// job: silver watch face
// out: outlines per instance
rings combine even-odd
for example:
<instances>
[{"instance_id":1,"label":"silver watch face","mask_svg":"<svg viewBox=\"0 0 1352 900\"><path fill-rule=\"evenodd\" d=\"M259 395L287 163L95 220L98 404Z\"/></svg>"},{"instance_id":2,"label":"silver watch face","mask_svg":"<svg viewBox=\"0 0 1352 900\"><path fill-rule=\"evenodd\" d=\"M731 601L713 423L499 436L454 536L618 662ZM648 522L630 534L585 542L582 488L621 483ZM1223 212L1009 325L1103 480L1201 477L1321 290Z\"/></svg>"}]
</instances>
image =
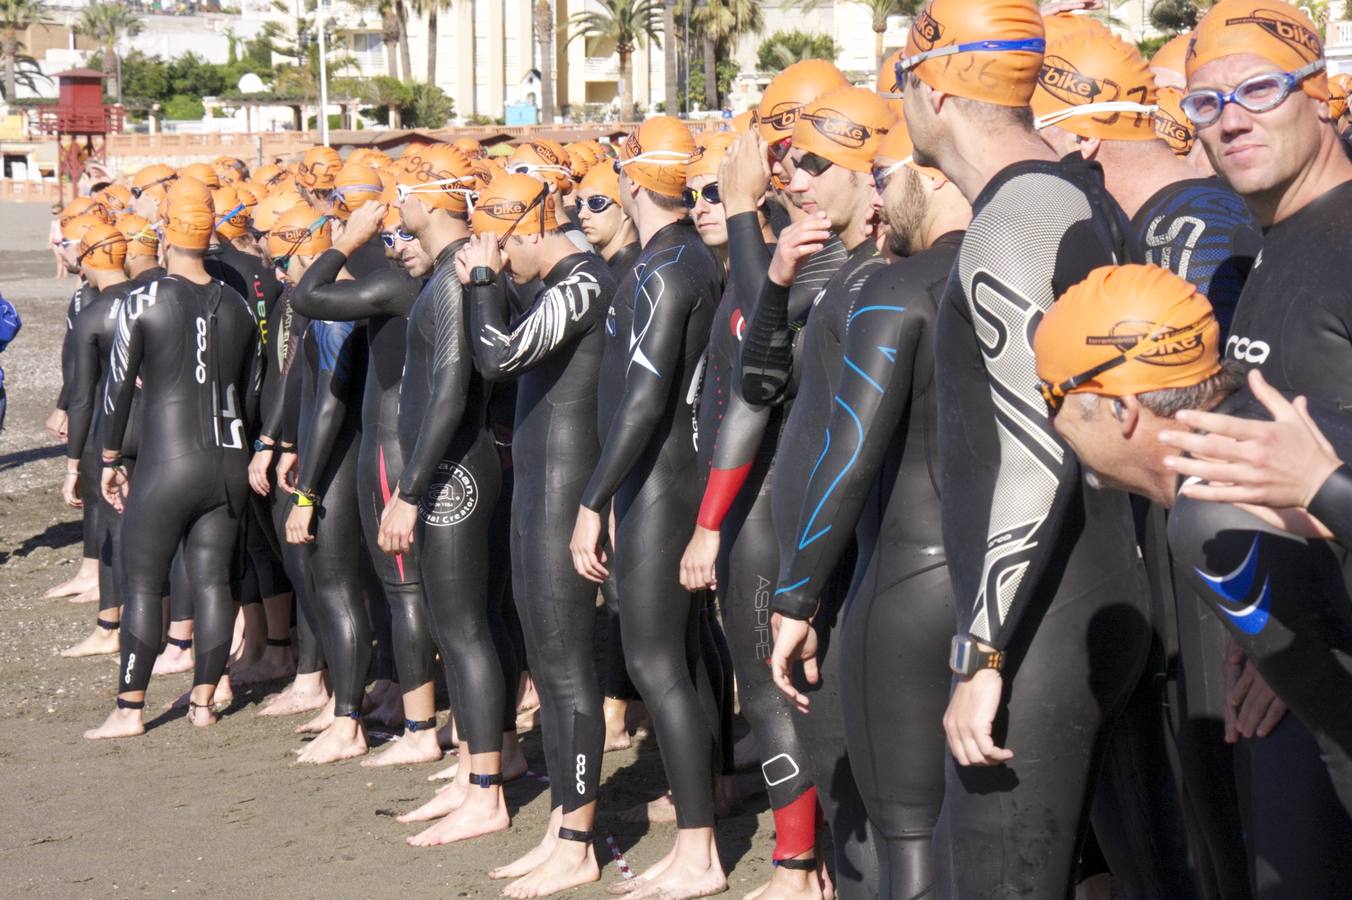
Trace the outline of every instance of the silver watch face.
<instances>
[{"instance_id":1,"label":"silver watch face","mask_svg":"<svg viewBox=\"0 0 1352 900\"><path fill-rule=\"evenodd\" d=\"M950 669L957 674L964 675L971 674L975 648L973 640L968 636L955 636L952 641L950 659Z\"/></svg>"}]
</instances>

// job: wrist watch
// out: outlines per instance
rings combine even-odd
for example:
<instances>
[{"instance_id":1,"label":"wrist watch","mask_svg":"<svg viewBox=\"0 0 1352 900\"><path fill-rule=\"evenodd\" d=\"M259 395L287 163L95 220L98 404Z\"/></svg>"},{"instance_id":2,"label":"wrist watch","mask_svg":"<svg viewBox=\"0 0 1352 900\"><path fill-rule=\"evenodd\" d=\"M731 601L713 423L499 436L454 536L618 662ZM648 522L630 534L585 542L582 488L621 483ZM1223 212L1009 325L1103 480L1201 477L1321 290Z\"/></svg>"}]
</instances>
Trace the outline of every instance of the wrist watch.
<instances>
[{"instance_id":1,"label":"wrist watch","mask_svg":"<svg viewBox=\"0 0 1352 900\"><path fill-rule=\"evenodd\" d=\"M496 273L490 267L480 265L473 268L470 273L471 284L475 286L488 286L494 284L496 280Z\"/></svg>"},{"instance_id":2,"label":"wrist watch","mask_svg":"<svg viewBox=\"0 0 1352 900\"><path fill-rule=\"evenodd\" d=\"M979 648L976 640L969 635L956 635L952 640L950 658L950 669L956 674L963 677L969 677L984 669L1002 670L1005 657L1004 651L985 651Z\"/></svg>"}]
</instances>

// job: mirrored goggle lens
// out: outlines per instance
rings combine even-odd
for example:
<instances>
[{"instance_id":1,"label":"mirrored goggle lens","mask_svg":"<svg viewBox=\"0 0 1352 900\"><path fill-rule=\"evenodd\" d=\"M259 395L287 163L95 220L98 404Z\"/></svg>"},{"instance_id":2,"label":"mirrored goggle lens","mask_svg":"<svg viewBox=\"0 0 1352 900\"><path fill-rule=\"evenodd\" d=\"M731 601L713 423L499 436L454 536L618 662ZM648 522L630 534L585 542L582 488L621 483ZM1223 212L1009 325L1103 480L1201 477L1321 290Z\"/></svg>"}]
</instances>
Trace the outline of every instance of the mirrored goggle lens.
<instances>
[{"instance_id":1,"label":"mirrored goggle lens","mask_svg":"<svg viewBox=\"0 0 1352 900\"><path fill-rule=\"evenodd\" d=\"M814 177L821 175L835 164L830 160L811 152L805 152L798 162L798 166L803 169L810 175Z\"/></svg>"},{"instance_id":2,"label":"mirrored goggle lens","mask_svg":"<svg viewBox=\"0 0 1352 900\"><path fill-rule=\"evenodd\" d=\"M786 137L768 144L767 148L770 159L775 162L783 162L791 148L791 139Z\"/></svg>"},{"instance_id":3,"label":"mirrored goggle lens","mask_svg":"<svg viewBox=\"0 0 1352 900\"><path fill-rule=\"evenodd\" d=\"M584 202L590 212L600 214L615 204L615 201L608 197L599 195L595 195L587 198Z\"/></svg>"},{"instance_id":4,"label":"mirrored goggle lens","mask_svg":"<svg viewBox=\"0 0 1352 900\"><path fill-rule=\"evenodd\" d=\"M721 197L718 184L714 182L706 185L699 189L686 189L685 198L687 207L694 208L701 198L710 205L721 205Z\"/></svg>"}]
</instances>

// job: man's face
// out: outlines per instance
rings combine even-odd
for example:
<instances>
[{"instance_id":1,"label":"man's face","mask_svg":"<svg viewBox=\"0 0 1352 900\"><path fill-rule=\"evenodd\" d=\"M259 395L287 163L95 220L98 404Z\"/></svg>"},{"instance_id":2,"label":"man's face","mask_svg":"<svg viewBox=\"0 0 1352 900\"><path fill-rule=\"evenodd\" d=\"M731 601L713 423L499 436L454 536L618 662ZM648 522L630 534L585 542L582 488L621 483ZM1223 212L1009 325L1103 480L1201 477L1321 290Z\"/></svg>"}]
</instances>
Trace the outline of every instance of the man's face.
<instances>
[{"instance_id":1,"label":"man's face","mask_svg":"<svg viewBox=\"0 0 1352 900\"><path fill-rule=\"evenodd\" d=\"M508 275L515 284L526 284L540 275L539 267L535 260L538 255L539 241L530 237L523 237L512 234L505 242L501 250Z\"/></svg>"},{"instance_id":2,"label":"man's face","mask_svg":"<svg viewBox=\"0 0 1352 900\"><path fill-rule=\"evenodd\" d=\"M636 213L636 200L631 182L623 168L619 173L619 182L622 212L632 221L637 222Z\"/></svg>"},{"instance_id":3,"label":"man's face","mask_svg":"<svg viewBox=\"0 0 1352 900\"><path fill-rule=\"evenodd\" d=\"M1250 112L1235 102L1227 103L1217 121L1197 128L1197 134L1217 172L1241 195L1249 196L1282 189L1310 167L1319 149L1327 122L1320 119L1319 112L1325 105L1296 87L1277 107L1262 113ZM1189 81L1188 91L1207 89L1228 93L1245 80L1256 75L1280 71L1276 65L1254 54L1237 54L1212 61L1199 68Z\"/></svg>"},{"instance_id":4,"label":"man's face","mask_svg":"<svg viewBox=\"0 0 1352 900\"><path fill-rule=\"evenodd\" d=\"M770 155L772 179L771 188L776 196L786 207L790 205L801 210L801 196L788 188L797 169L787 138L776 142Z\"/></svg>"},{"instance_id":5,"label":"man's face","mask_svg":"<svg viewBox=\"0 0 1352 900\"><path fill-rule=\"evenodd\" d=\"M888 249L898 257L909 256L919 251L924 237L922 232L929 208L929 180L905 165L887 176L882 194L874 193L873 207L888 227ZM880 156L874 166L882 171L891 168L896 161Z\"/></svg>"},{"instance_id":6,"label":"man's face","mask_svg":"<svg viewBox=\"0 0 1352 900\"><path fill-rule=\"evenodd\" d=\"M78 249L79 241L64 238L58 248L59 255L68 272L72 274L81 274L81 269L76 260L78 253Z\"/></svg>"},{"instance_id":7,"label":"man's face","mask_svg":"<svg viewBox=\"0 0 1352 900\"><path fill-rule=\"evenodd\" d=\"M601 248L608 245L619 233L625 223L625 216L620 204L591 188L576 191L578 197L579 223L585 237L594 248ZM600 198L594 201L597 205L601 205L602 201L609 201L601 212L594 212L589 204L593 202L592 198Z\"/></svg>"},{"instance_id":8,"label":"man's face","mask_svg":"<svg viewBox=\"0 0 1352 900\"><path fill-rule=\"evenodd\" d=\"M417 234L425 227L429 217L429 213L424 203L415 195L410 194L399 204L399 208L402 227L410 233Z\"/></svg>"},{"instance_id":9,"label":"man's face","mask_svg":"<svg viewBox=\"0 0 1352 900\"><path fill-rule=\"evenodd\" d=\"M433 259L423 248L420 241L406 234L395 231L394 246L386 254L392 256L412 277L419 278L426 276L433 269Z\"/></svg>"},{"instance_id":10,"label":"man's face","mask_svg":"<svg viewBox=\"0 0 1352 900\"><path fill-rule=\"evenodd\" d=\"M789 192L798 196L800 208L809 215L819 211L827 215L833 232L841 233L862 216L866 216L874 193L870 177L834 164L824 169L819 168L823 158L808 159L808 165L804 167L804 159L810 155L796 148L790 154L797 168L788 186ZM820 174L813 175L809 169L816 169Z\"/></svg>"},{"instance_id":11,"label":"man's face","mask_svg":"<svg viewBox=\"0 0 1352 900\"><path fill-rule=\"evenodd\" d=\"M693 220L704 243L711 247L724 247L728 241L726 214L724 206L721 202L714 204L709 202L703 194L703 188L708 185L716 185L717 176L712 174L697 176L687 183L687 187L696 193L697 198L691 212Z\"/></svg>"},{"instance_id":12,"label":"man's face","mask_svg":"<svg viewBox=\"0 0 1352 900\"><path fill-rule=\"evenodd\" d=\"M1135 442L1124 437L1121 420L1113 414L1113 398L1088 393L1069 394L1052 422L1054 429L1070 446L1086 471L1086 479L1092 487L1117 489L1143 493L1149 485L1139 484L1139 470Z\"/></svg>"}]
</instances>

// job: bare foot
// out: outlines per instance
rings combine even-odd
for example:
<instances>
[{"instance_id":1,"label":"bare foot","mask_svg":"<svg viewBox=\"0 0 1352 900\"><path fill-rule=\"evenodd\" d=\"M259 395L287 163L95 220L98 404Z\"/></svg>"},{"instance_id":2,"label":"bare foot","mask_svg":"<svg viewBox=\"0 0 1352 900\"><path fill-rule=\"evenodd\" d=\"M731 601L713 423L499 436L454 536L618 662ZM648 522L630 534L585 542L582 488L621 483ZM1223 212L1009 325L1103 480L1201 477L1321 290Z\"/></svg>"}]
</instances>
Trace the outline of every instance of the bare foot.
<instances>
[{"instance_id":1,"label":"bare foot","mask_svg":"<svg viewBox=\"0 0 1352 900\"><path fill-rule=\"evenodd\" d=\"M300 752L295 764L325 764L352 758L366 754L368 750L364 731L359 723L345 717L334 720L333 724L322 733Z\"/></svg>"},{"instance_id":2,"label":"bare foot","mask_svg":"<svg viewBox=\"0 0 1352 900\"><path fill-rule=\"evenodd\" d=\"M323 685L322 680L315 680L309 685L301 685L298 680L276 695L257 713L261 716L287 716L320 709L331 701L331 696Z\"/></svg>"},{"instance_id":3,"label":"bare foot","mask_svg":"<svg viewBox=\"0 0 1352 900\"><path fill-rule=\"evenodd\" d=\"M167 644L164 650L157 658L152 671L154 675L174 674L188 671L193 668L194 663L192 650L182 648L174 644Z\"/></svg>"},{"instance_id":4,"label":"bare foot","mask_svg":"<svg viewBox=\"0 0 1352 900\"><path fill-rule=\"evenodd\" d=\"M672 849L656 863L635 878L622 881L607 888L607 892L613 895L624 895L634 893L645 888L655 880L663 875L668 867L672 865L676 857L676 846L674 844Z\"/></svg>"},{"instance_id":5,"label":"bare foot","mask_svg":"<svg viewBox=\"0 0 1352 900\"><path fill-rule=\"evenodd\" d=\"M459 763L457 758L457 761L433 774L428 776L427 781L450 780L454 780L458 772ZM449 755L455 755L455 750L450 750L445 752Z\"/></svg>"},{"instance_id":6,"label":"bare foot","mask_svg":"<svg viewBox=\"0 0 1352 900\"><path fill-rule=\"evenodd\" d=\"M557 840L554 850L544 862L529 873L510 884L502 892L503 896L518 898L531 898L547 896L582 885L600 881L600 868L591 842Z\"/></svg>"},{"instance_id":7,"label":"bare foot","mask_svg":"<svg viewBox=\"0 0 1352 900\"><path fill-rule=\"evenodd\" d=\"M437 790L432 799L412 811L396 817L396 821L405 824L428 821L444 817L459 808L467 797L468 785L453 780L453 782Z\"/></svg>"},{"instance_id":8,"label":"bare foot","mask_svg":"<svg viewBox=\"0 0 1352 900\"><path fill-rule=\"evenodd\" d=\"M92 740L110 739L136 736L144 734L145 729L140 709L128 709L116 708L99 727L85 731L83 735L85 739Z\"/></svg>"},{"instance_id":9,"label":"bare foot","mask_svg":"<svg viewBox=\"0 0 1352 900\"><path fill-rule=\"evenodd\" d=\"M624 892L634 900L684 900L721 893L727 889L726 877L720 862L715 857L702 867L680 859L674 859L655 877L647 878L643 876L628 883L636 887L632 890Z\"/></svg>"},{"instance_id":10,"label":"bare foot","mask_svg":"<svg viewBox=\"0 0 1352 900\"><path fill-rule=\"evenodd\" d=\"M518 714L533 712L540 707L541 702L531 674L527 671L521 674L518 693L517 710Z\"/></svg>"},{"instance_id":11,"label":"bare foot","mask_svg":"<svg viewBox=\"0 0 1352 900\"><path fill-rule=\"evenodd\" d=\"M82 566L81 571L67 581L50 588L43 595L44 599L57 599L65 597L76 596L97 588L97 569L91 574L86 574Z\"/></svg>"},{"instance_id":12,"label":"bare foot","mask_svg":"<svg viewBox=\"0 0 1352 900\"><path fill-rule=\"evenodd\" d=\"M825 900L825 896L816 871L802 871L776 867L767 883L744 896L743 900Z\"/></svg>"},{"instance_id":13,"label":"bare foot","mask_svg":"<svg viewBox=\"0 0 1352 900\"><path fill-rule=\"evenodd\" d=\"M619 814L619 818L623 821L636 824L667 824L676 822L676 812L672 795L668 792L664 796L648 803L635 806Z\"/></svg>"},{"instance_id":14,"label":"bare foot","mask_svg":"<svg viewBox=\"0 0 1352 900\"><path fill-rule=\"evenodd\" d=\"M212 709L212 705L194 705L190 707L187 717L188 721L195 727L207 727L216 724L219 720L219 718Z\"/></svg>"},{"instance_id":15,"label":"bare foot","mask_svg":"<svg viewBox=\"0 0 1352 900\"><path fill-rule=\"evenodd\" d=\"M436 740L435 731L405 732L403 736L390 742L380 753L374 755L360 764L365 767L377 767L399 765L414 765L439 761L442 757L443 753Z\"/></svg>"},{"instance_id":16,"label":"bare foot","mask_svg":"<svg viewBox=\"0 0 1352 900\"><path fill-rule=\"evenodd\" d=\"M527 875L545 863L552 855L556 844L560 843L557 833L562 821L562 806L553 808L543 837L539 844L513 862L489 871L488 878L498 880L510 878L517 879Z\"/></svg>"},{"instance_id":17,"label":"bare foot","mask_svg":"<svg viewBox=\"0 0 1352 900\"><path fill-rule=\"evenodd\" d=\"M233 680L240 684L259 684L291 678L295 675L295 664L287 647L269 646L258 659L250 663L232 667L231 671Z\"/></svg>"},{"instance_id":18,"label":"bare foot","mask_svg":"<svg viewBox=\"0 0 1352 900\"><path fill-rule=\"evenodd\" d=\"M226 674L219 682L209 705L214 709L223 709L231 704L234 698L230 675ZM161 708L166 711L189 708L192 698L192 693L190 689L170 703L167 703Z\"/></svg>"},{"instance_id":19,"label":"bare foot","mask_svg":"<svg viewBox=\"0 0 1352 900\"><path fill-rule=\"evenodd\" d=\"M628 702L617 698L605 697L603 705L603 712L606 728L606 734L604 748L606 752L625 749L631 747L631 739L626 723L626 717Z\"/></svg>"},{"instance_id":20,"label":"bare foot","mask_svg":"<svg viewBox=\"0 0 1352 900\"><path fill-rule=\"evenodd\" d=\"M67 658L77 658L97 655L117 653L119 649L119 638L117 629L111 630L96 626L94 632L88 637L71 647L61 651L61 656Z\"/></svg>"},{"instance_id":21,"label":"bare foot","mask_svg":"<svg viewBox=\"0 0 1352 900\"><path fill-rule=\"evenodd\" d=\"M477 794L469 796L458 808L430 827L416 835L406 838L407 844L417 847L442 845L470 839L505 830L510 826L510 819L501 787L484 789L478 787L469 789Z\"/></svg>"},{"instance_id":22,"label":"bare foot","mask_svg":"<svg viewBox=\"0 0 1352 900\"><path fill-rule=\"evenodd\" d=\"M96 583L94 587L79 594L67 598L69 603L80 604L95 603L99 601L100 597L99 587Z\"/></svg>"},{"instance_id":23,"label":"bare foot","mask_svg":"<svg viewBox=\"0 0 1352 900\"><path fill-rule=\"evenodd\" d=\"M328 730L335 720L335 710L334 699L331 695L327 702L316 716L309 721L297 727L294 733L301 734L321 733Z\"/></svg>"}]
</instances>

